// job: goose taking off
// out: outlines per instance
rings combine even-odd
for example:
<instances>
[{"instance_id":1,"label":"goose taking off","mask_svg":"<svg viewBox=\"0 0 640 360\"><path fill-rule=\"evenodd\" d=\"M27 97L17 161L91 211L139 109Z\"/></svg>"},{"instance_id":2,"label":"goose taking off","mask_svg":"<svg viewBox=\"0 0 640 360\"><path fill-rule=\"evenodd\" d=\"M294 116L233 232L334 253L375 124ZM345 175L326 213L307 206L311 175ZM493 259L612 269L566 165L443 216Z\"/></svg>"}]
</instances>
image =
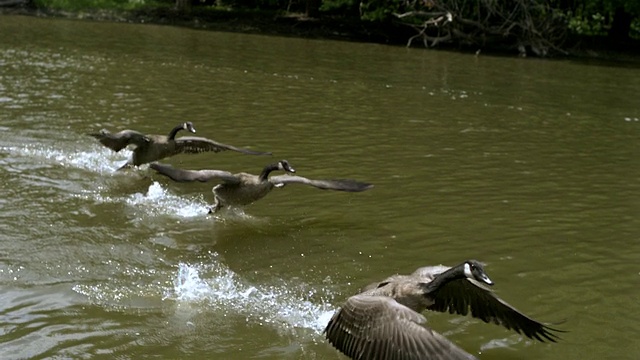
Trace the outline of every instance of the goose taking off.
<instances>
[{"instance_id":1,"label":"goose taking off","mask_svg":"<svg viewBox=\"0 0 640 360\"><path fill-rule=\"evenodd\" d=\"M192 182L197 181L202 182L215 181L220 183L212 188L216 200L210 210L210 214L225 206L238 206L250 204L264 197L275 187L282 187L288 184L303 184L312 186L320 189L353 192L360 192L372 188L372 184L364 183L349 179L329 180L313 180L298 176L288 175L275 176L269 177L270 172L278 170L294 173L295 171L285 159L276 163L265 166L260 175L244 173L233 174L229 172L220 170L184 170L175 168L169 165L154 163L150 164L151 168L177 182Z\"/></svg>"},{"instance_id":2,"label":"goose taking off","mask_svg":"<svg viewBox=\"0 0 640 360\"><path fill-rule=\"evenodd\" d=\"M132 157L119 170L125 168L144 164L182 153L219 152L229 150L251 155L271 155L271 152L262 152L239 148L229 145L224 144L202 137L195 137L187 136L176 139L175 136L181 130L186 130L192 133L196 132L191 122L185 122L174 127L167 136L161 135L146 135L133 130L123 130L116 133L112 133L105 129L97 133L93 133L87 134L96 138L105 146L117 152L130 145L135 145Z\"/></svg>"},{"instance_id":3,"label":"goose taking off","mask_svg":"<svg viewBox=\"0 0 640 360\"><path fill-rule=\"evenodd\" d=\"M454 267L436 266L420 268L410 275L395 275L381 282L369 285L359 294L349 297L345 303L332 317L324 331L327 339L337 349L353 359L384 360L392 359L397 360L419 359L436 360L468 360L476 358L436 332L425 326L426 318L419 313L428 310L466 315L471 311L471 316L506 327L533 339L555 342L558 338L552 331L559 331L530 318L496 296L486 285L493 285L480 263L474 260L468 260Z\"/></svg>"}]
</instances>

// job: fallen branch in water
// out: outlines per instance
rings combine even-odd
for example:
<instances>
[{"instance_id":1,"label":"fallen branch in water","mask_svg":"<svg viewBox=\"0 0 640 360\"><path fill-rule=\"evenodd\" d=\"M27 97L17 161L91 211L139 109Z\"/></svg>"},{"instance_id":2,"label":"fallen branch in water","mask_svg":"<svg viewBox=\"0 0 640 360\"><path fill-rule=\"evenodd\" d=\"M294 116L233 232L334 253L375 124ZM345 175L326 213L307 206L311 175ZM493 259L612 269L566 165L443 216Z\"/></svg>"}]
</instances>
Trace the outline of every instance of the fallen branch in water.
<instances>
[{"instance_id":1,"label":"fallen branch in water","mask_svg":"<svg viewBox=\"0 0 640 360\"><path fill-rule=\"evenodd\" d=\"M424 2L413 2L414 9L401 13L394 13L393 16L403 24L413 28L418 32L407 40L407 47L411 46L414 40L421 38L425 47L433 47L446 42L456 42L462 45L472 45L482 47L490 43L507 44L507 48L516 49L521 56L526 56L529 51L539 56L545 56L551 51L567 54L562 45L566 37L566 28L565 19L541 0L516 0L507 2L488 0L481 0L471 3L464 0L450 0L438 2L429 2L431 12L420 10L424 6Z\"/></svg>"}]
</instances>

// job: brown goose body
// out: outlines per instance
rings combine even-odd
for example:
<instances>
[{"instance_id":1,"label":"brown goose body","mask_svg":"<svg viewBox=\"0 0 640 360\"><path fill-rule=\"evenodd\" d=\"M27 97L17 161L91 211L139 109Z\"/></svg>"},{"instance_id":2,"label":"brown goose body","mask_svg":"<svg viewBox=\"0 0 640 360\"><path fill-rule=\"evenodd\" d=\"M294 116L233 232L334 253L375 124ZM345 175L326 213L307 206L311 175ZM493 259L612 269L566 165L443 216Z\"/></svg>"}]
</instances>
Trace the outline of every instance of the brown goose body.
<instances>
[{"instance_id":1,"label":"brown goose body","mask_svg":"<svg viewBox=\"0 0 640 360\"><path fill-rule=\"evenodd\" d=\"M182 130L186 130L194 133L196 132L191 122L186 122L173 128L168 135L146 135L133 130L124 130L116 133L112 133L104 129L97 133L92 133L88 135L95 137L105 146L117 152L130 145L135 145L132 156L122 168L133 166L137 166L159 160L182 153L220 152L229 150L251 155L272 155L268 152L263 152L240 148L225 144L220 143L207 138L190 136L181 137L176 139L177 133Z\"/></svg>"},{"instance_id":2,"label":"brown goose body","mask_svg":"<svg viewBox=\"0 0 640 360\"><path fill-rule=\"evenodd\" d=\"M465 315L470 311L473 317L479 318L486 322L492 322L539 340L556 342L557 336L551 331L557 331L526 316L499 298L486 285L493 284L485 274L481 264L472 259L452 268L441 266L420 268L410 275L395 275L380 282L369 285L362 292L347 299L345 303L334 315L325 329L325 334L330 343L344 354L354 359L386 360L390 359L403 360L411 359L448 360L477 359L472 355L466 352L441 335L423 325L426 321L421 312L428 310L453 313Z\"/></svg>"},{"instance_id":3,"label":"brown goose body","mask_svg":"<svg viewBox=\"0 0 640 360\"><path fill-rule=\"evenodd\" d=\"M227 182L214 186L213 191L214 194L221 207L232 205L239 206L248 205L256 201L261 199L270 193L275 188L275 184L270 181L262 181L257 175L246 173L238 173L234 175L238 180L238 182Z\"/></svg>"},{"instance_id":4,"label":"brown goose body","mask_svg":"<svg viewBox=\"0 0 640 360\"><path fill-rule=\"evenodd\" d=\"M288 184L304 184L321 189L351 192L358 192L370 189L373 185L348 179L332 180L314 180L292 175L276 176L268 177L273 170L281 170L294 173L295 171L286 160L282 160L277 163L265 166L260 175L256 175L242 172L234 174L227 171L217 170L190 170L176 169L169 165L154 163L150 165L151 168L177 182L205 182L214 181L219 183L212 190L216 201L210 211L214 212L225 206L240 206L250 204L264 197L275 188L283 187Z\"/></svg>"}]
</instances>

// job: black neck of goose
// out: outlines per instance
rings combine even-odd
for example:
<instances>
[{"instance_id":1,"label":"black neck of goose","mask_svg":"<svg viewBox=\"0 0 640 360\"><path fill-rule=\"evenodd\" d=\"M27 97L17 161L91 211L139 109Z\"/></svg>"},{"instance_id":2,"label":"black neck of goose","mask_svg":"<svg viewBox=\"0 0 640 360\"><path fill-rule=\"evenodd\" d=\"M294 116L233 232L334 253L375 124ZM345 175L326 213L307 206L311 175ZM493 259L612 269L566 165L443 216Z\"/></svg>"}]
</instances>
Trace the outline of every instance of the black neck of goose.
<instances>
[{"instance_id":1,"label":"black neck of goose","mask_svg":"<svg viewBox=\"0 0 640 360\"><path fill-rule=\"evenodd\" d=\"M426 284L427 293L438 290L442 286L451 281L467 278L464 272L464 263L455 267L451 268L444 272L438 275L430 282Z\"/></svg>"},{"instance_id":2,"label":"black neck of goose","mask_svg":"<svg viewBox=\"0 0 640 360\"><path fill-rule=\"evenodd\" d=\"M261 181L265 181L267 180L269 175L272 171L280 169L279 168L279 164L275 163L277 164L272 164L265 166L263 170L259 176L259 180Z\"/></svg>"},{"instance_id":3,"label":"black neck of goose","mask_svg":"<svg viewBox=\"0 0 640 360\"><path fill-rule=\"evenodd\" d=\"M168 135L168 139L170 140L174 140L175 138L175 137L180 130L183 130L183 125L178 125L172 129Z\"/></svg>"}]
</instances>

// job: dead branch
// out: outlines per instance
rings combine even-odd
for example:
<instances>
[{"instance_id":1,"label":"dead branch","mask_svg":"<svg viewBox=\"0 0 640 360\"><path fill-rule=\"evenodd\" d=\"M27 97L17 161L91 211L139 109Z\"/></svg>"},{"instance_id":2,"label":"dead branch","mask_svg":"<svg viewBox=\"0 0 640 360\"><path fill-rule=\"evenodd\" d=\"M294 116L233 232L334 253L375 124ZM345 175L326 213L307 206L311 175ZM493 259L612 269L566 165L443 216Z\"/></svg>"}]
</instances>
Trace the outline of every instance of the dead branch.
<instances>
[{"instance_id":1,"label":"dead branch","mask_svg":"<svg viewBox=\"0 0 640 360\"><path fill-rule=\"evenodd\" d=\"M566 24L558 17L554 13L545 0L515 0L509 1L479 0L472 2L465 0L443 0L434 2L430 9L435 11L424 11L424 3L420 1L410 2L405 12L393 14L400 22L415 29L417 33L408 39L407 46L411 46L412 42L417 39L422 39L425 47L432 47L445 42L456 42L483 46L488 42L506 45L521 52L528 49L540 56L544 56L551 50L562 53L567 53L561 48L566 36Z\"/></svg>"}]
</instances>

